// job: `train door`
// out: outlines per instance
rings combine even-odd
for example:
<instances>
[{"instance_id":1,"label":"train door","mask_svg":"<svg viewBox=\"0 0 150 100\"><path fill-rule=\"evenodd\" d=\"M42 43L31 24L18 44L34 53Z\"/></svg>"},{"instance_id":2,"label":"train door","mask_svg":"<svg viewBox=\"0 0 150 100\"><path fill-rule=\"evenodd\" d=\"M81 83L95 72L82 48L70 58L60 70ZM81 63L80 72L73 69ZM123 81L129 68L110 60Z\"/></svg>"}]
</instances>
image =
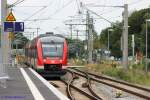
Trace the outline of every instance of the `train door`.
<instances>
[{"instance_id":1,"label":"train door","mask_svg":"<svg viewBox=\"0 0 150 100\"><path fill-rule=\"evenodd\" d=\"M34 56L33 54L34 58L34 68L38 67L37 66L37 48L35 47L33 51L34 51Z\"/></svg>"}]
</instances>

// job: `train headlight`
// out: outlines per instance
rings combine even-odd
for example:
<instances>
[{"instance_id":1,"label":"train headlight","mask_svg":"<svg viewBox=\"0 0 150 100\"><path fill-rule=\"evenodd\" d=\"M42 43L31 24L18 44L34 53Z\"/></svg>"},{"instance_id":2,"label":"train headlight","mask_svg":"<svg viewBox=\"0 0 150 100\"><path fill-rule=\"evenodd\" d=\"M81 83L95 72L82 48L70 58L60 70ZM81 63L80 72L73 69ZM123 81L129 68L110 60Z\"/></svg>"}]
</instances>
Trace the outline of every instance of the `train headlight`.
<instances>
[{"instance_id":1,"label":"train headlight","mask_svg":"<svg viewBox=\"0 0 150 100\"><path fill-rule=\"evenodd\" d=\"M44 59L44 62L46 62L46 59Z\"/></svg>"},{"instance_id":2,"label":"train headlight","mask_svg":"<svg viewBox=\"0 0 150 100\"><path fill-rule=\"evenodd\" d=\"M62 60L59 61L62 63Z\"/></svg>"}]
</instances>

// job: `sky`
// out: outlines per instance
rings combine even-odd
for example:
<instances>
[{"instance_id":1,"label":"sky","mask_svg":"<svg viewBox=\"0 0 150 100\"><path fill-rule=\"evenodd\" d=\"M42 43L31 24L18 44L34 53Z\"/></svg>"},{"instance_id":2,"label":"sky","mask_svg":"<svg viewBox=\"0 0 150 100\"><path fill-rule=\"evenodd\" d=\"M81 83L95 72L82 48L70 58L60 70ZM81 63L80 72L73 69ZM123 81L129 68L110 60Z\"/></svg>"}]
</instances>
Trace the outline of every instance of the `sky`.
<instances>
[{"instance_id":1,"label":"sky","mask_svg":"<svg viewBox=\"0 0 150 100\"><path fill-rule=\"evenodd\" d=\"M92 7L92 5L96 5L113 6L123 6L125 2L129 4L129 14L136 10L140 10L141 9L150 7L150 0L24 0L23 2L19 4L12 8L13 13L17 20L17 21L21 21L25 22L25 30L24 35L26 36L30 36L31 32L35 32L36 34L36 29L34 29L34 28L40 28L39 30L39 34L43 34L46 32L53 32L56 34L70 35L70 28L67 24L66 26L65 23L86 23L80 19L85 19L86 10L80 7L80 2L82 2L86 7L94 12L112 22L121 21L122 19L122 13L124 9L123 8L105 7ZM94 18L94 26L96 31L100 34L101 30L107 27L110 27L110 23L109 23L103 19L101 19L97 16L93 14L90 13L90 16ZM86 26L73 26L73 36L76 35L76 29L83 30L79 32L80 38L84 38L85 32L84 33L85 27ZM21 0L7 0L8 4L12 4L16 2L17 1L23 1ZM79 10L83 13L82 14L78 14ZM29 29L27 28L33 28L33 29ZM0 4L1 2L1 0L0 0Z\"/></svg>"}]
</instances>

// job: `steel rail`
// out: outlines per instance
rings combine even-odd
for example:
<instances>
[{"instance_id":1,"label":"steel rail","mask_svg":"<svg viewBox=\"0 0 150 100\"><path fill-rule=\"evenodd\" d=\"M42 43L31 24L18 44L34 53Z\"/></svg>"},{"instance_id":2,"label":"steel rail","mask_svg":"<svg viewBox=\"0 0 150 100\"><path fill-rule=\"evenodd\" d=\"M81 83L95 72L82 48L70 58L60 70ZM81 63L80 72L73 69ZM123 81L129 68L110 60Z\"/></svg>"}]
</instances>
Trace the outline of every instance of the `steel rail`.
<instances>
[{"instance_id":1,"label":"steel rail","mask_svg":"<svg viewBox=\"0 0 150 100\"><path fill-rule=\"evenodd\" d=\"M72 73L71 72L72 76L68 83L67 84L67 88L66 89L68 97L72 100L76 100L75 99L72 95L70 85L71 87L71 85L74 80L74 76L73 78L74 74Z\"/></svg>"},{"instance_id":2,"label":"steel rail","mask_svg":"<svg viewBox=\"0 0 150 100\"><path fill-rule=\"evenodd\" d=\"M89 94L75 86L74 87L71 83L70 86L70 88L72 88L86 96L90 99L93 100L97 100L97 98L92 95ZM61 80L64 84L68 85L68 82L67 82L63 80Z\"/></svg>"},{"instance_id":3,"label":"steel rail","mask_svg":"<svg viewBox=\"0 0 150 100\"><path fill-rule=\"evenodd\" d=\"M85 75L87 76L85 78L87 79L87 83L89 91L93 94L91 95L94 95L97 99L98 100L102 100L102 98L97 95L94 91L91 85L91 81L89 76L86 72Z\"/></svg>"},{"instance_id":4,"label":"steel rail","mask_svg":"<svg viewBox=\"0 0 150 100\"><path fill-rule=\"evenodd\" d=\"M124 91L128 93L130 93L137 96L150 100L150 96L148 96L144 94L139 93L135 91L130 90L126 88L121 87L110 83L108 82L106 82L102 80L98 79L94 77L91 77L91 80L104 84L110 86ZM85 75L83 73L71 70L69 70L79 75L80 76L85 77ZM85 72L84 71L84 73L85 73Z\"/></svg>"},{"instance_id":5,"label":"steel rail","mask_svg":"<svg viewBox=\"0 0 150 100\"><path fill-rule=\"evenodd\" d=\"M144 91L150 92L150 89L142 87L137 85L131 84L126 82L113 79L105 76L93 74L94 73L87 72L88 74L93 76L97 78L108 80L122 84L130 86L135 88L140 89ZM73 69L78 71L82 73L86 73L85 72L78 69L72 68Z\"/></svg>"}]
</instances>

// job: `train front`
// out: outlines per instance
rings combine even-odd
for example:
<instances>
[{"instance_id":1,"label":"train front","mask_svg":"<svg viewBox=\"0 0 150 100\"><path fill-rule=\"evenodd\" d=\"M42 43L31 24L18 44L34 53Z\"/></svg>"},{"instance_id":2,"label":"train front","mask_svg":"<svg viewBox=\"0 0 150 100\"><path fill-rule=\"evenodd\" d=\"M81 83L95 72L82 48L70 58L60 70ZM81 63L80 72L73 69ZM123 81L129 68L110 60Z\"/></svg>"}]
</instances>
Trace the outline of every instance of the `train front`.
<instances>
[{"instance_id":1,"label":"train front","mask_svg":"<svg viewBox=\"0 0 150 100\"><path fill-rule=\"evenodd\" d=\"M65 74L65 70L64 70L63 66L67 65L67 44L65 38L64 38L57 36L46 36L48 37L44 37L40 38L38 45L39 44L38 48L39 47L38 53L39 53L38 65L41 65L42 66L44 71L41 72L45 75L43 76L60 76L64 74ZM41 46L41 51L40 49Z\"/></svg>"}]
</instances>

